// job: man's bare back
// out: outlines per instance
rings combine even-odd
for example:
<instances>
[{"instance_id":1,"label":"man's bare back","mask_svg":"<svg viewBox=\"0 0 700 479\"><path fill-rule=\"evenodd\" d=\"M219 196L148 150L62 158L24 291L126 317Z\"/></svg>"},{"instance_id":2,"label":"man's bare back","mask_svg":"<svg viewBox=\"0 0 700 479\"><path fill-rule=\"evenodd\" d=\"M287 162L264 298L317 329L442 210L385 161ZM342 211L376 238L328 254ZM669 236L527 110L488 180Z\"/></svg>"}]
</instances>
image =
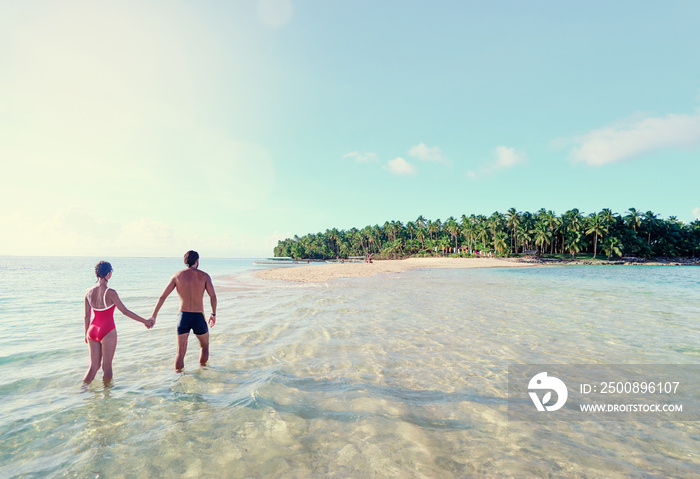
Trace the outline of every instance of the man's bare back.
<instances>
[{"instance_id":1,"label":"man's bare back","mask_svg":"<svg viewBox=\"0 0 700 479\"><path fill-rule=\"evenodd\" d=\"M211 326L215 324L216 308L216 296L210 276L206 273L197 269L198 262L191 267L184 270L180 271L173 276L160 297L152 316L154 318L156 317L165 300L176 288L180 299L180 312L204 313L203 298L205 290L210 297L212 312L210 319Z\"/></svg>"},{"instance_id":2,"label":"man's bare back","mask_svg":"<svg viewBox=\"0 0 700 479\"><path fill-rule=\"evenodd\" d=\"M205 290L209 293L209 297L213 295L213 287L210 276L206 273L197 269L189 268L175 274L172 279L177 289L178 294L180 298L180 311L187 312L204 312L203 297Z\"/></svg>"},{"instance_id":3,"label":"man's bare back","mask_svg":"<svg viewBox=\"0 0 700 479\"><path fill-rule=\"evenodd\" d=\"M187 347L187 341L190 331L194 332L201 346L200 363L203 367L208 360L209 352L209 334L204 315L203 295L206 290L210 298L212 312L209 318L209 326L213 327L216 322L216 315L217 299L210 276L205 272L198 270L199 262L199 255L194 251L188 251L185 255L185 262L188 268L178 272L172 277L160 297L151 318L155 322L158 313L168 296L176 289L180 300L179 322L177 326L178 344L175 368L179 371L184 368L184 357Z\"/></svg>"}]
</instances>

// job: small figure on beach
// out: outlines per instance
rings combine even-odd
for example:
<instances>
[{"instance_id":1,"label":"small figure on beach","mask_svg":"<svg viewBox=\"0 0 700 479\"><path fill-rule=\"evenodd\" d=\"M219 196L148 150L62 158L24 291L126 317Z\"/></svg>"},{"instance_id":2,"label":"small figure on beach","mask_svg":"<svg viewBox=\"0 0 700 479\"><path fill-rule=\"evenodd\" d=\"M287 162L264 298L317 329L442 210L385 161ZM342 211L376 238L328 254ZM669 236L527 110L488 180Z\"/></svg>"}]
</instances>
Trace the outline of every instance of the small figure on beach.
<instances>
[{"instance_id":1,"label":"small figure on beach","mask_svg":"<svg viewBox=\"0 0 700 479\"><path fill-rule=\"evenodd\" d=\"M151 319L155 322L158 313L167 298L176 288L180 299L180 311L178 316L177 335L177 348L175 364L176 371L181 372L184 368L184 358L187 348L189 334L192 330L199 341L201 349L199 361L201 366L205 366L209 356L209 333L204 314L203 298L205 290L209 294L212 313L209 318L209 326L214 327L216 319L217 300L212 281L208 274L198 269L199 265L199 256L196 251L190 250L183 256L187 268L178 272L173 276L161 295L153 312Z\"/></svg>"},{"instance_id":2,"label":"small figure on beach","mask_svg":"<svg viewBox=\"0 0 700 479\"><path fill-rule=\"evenodd\" d=\"M90 384L101 367L103 371L103 381L105 386L109 385L113 376L112 363L117 343L117 334L114 319L114 313L115 307L126 316L142 323L149 329L153 327L154 319L145 319L127 309L120 299L116 291L108 287L108 282L112 276L113 270L111 264L105 261L100 261L95 267L95 272L98 284L86 291L85 300L85 341L89 344L90 356L90 363L89 368L83 380L84 387Z\"/></svg>"}]
</instances>

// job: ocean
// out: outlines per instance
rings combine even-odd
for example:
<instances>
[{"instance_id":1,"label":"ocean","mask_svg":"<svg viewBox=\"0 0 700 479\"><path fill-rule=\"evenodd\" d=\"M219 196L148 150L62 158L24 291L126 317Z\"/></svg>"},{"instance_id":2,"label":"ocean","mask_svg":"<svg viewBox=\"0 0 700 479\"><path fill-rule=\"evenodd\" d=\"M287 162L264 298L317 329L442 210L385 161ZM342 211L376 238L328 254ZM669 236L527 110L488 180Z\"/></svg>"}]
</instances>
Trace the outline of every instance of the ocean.
<instances>
[{"instance_id":1,"label":"ocean","mask_svg":"<svg viewBox=\"0 0 700 479\"><path fill-rule=\"evenodd\" d=\"M94 265L100 258L0 258L0 477L454 477L477 476L522 477L699 477L700 421L637 421L532 422L508 420L508 364L700 364L700 267L587 266L499 269L432 269L314 284L283 283L255 278L251 259L201 259L200 268L212 275L219 301L216 326L211 330L210 364L200 369L196 339L191 336L183 374L174 372L177 298L173 292L152 331L116 312L118 338L112 387L104 388L99 375L86 391L79 388L88 364L88 349L83 339L83 291L95 284ZM115 269L110 283L128 308L148 318L160 293L182 262L179 258L108 258Z\"/></svg>"}]
</instances>

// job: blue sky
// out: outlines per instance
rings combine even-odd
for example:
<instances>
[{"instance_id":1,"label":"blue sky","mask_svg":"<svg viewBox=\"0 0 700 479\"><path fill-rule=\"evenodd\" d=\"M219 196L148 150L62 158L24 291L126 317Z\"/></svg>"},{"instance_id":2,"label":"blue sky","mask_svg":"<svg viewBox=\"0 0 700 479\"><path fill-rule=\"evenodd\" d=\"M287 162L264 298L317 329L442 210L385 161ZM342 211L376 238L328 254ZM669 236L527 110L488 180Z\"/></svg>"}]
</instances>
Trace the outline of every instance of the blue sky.
<instances>
[{"instance_id":1,"label":"blue sky","mask_svg":"<svg viewBox=\"0 0 700 479\"><path fill-rule=\"evenodd\" d=\"M431 219L516 209L534 211L543 207L560 213L575 207L587 213L607 207L623 215L630 206L689 222L700 216L700 65L698 61L700 2L467 2L254 0L237 2L96 2L0 2L0 161L6 178L0 194L0 254L168 256L193 248L208 256L267 256L278 239L337 227L345 229L392 220L410 221L421 215Z\"/></svg>"}]
</instances>

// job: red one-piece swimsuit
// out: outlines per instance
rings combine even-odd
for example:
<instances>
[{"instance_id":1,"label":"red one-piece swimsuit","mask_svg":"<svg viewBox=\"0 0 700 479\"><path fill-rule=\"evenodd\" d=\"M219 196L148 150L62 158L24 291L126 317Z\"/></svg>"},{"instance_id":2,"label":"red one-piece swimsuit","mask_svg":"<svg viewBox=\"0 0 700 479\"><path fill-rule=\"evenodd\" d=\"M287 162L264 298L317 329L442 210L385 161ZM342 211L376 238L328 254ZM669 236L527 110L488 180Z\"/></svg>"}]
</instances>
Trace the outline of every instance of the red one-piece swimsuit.
<instances>
[{"instance_id":1,"label":"red one-piece swimsuit","mask_svg":"<svg viewBox=\"0 0 700 479\"><path fill-rule=\"evenodd\" d=\"M88 297L88 302L94 312L94 316L89 326L87 333L87 338L93 341L101 342L102 340L108 333L116 328L114 321L114 312L116 305L101 309L95 308L90 304L90 301ZM108 287L105 291L103 302L106 306L106 294L109 289Z\"/></svg>"}]
</instances>

